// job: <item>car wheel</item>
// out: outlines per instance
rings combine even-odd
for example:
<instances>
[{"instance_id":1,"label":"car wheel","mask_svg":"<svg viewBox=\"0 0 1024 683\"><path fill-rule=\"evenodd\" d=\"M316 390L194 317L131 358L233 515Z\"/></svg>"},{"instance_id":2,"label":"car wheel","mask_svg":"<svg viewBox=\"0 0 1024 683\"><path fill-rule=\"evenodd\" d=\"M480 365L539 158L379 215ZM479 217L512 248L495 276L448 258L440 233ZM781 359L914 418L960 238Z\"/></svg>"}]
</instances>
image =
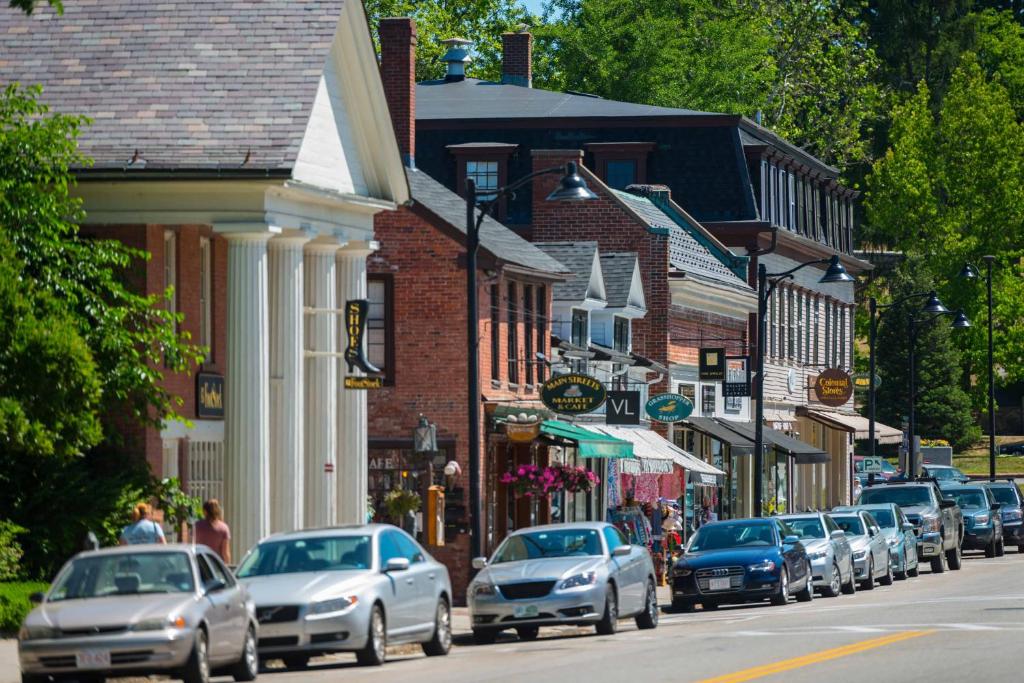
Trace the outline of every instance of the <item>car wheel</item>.
<instances>
[{"instance_id":1,"label":"car wheel","mask_svg":"<svg viewBox=\"0 0 1024 683\"><path fill-rule=\"evenodd\" d=\"M358 663L363 666L380 666L386 661L386 625L384 613L379 604L372 607L368 627L368 637L365 646L356 653Z\"/></svg>"},{"instance_id":2,"label":"car wheel","mask_svg":"<svg viewBox=\"0 0 1024 683\"><path fill-rule=\"evenodd\" d=\"M915 577L919 576L920 570L920 560L916 557L914 566L912 568L908 568L907 573L908 577Z\"/></svg>"},{"instance_id":3,"label":"car wheel","mask_svg":"<svg viewBox=\"0 0 1024 683\"><path fill-rule=\"evenodd\" d=\"M719 607L718 603L712 600L706 600L701 603L702 609L704 611L717 611Z\"/></svg>"},{"instance_id":4,"label":"car wheel","mask_svg":"<svg viewBox=\"0 0 1024 683\"><path fill-rule=\"evenodd\" d=\"M609 584L606 590L606 598L604 612L601 619L595 626L597 633L601 635L612 635L616 633L618 622L618 614L616 593L613 585Z\"/></svg>"},{"instance_id":5,"label":"car wheel","mask_svg":"<svg viewBox=\"0 0 1024 683\"><path fill-rule=\"evenodd\" d=\"M230 673L235 681L254 681L258 675L259 663L257 652L257 644L255 630L251 627L247 630L242 653L240 659L231 669Z\"/></svg>"},{"instance_id":6,"label":"car wheel","mask_svg":"<svg viewBox=\"0 0 1024 683\"><path fill-rule=\"evenodd\" d=\"M940 553L935 557L930 560L932 573L940 574L946 572L946 554L940 550Z\"/></svg>"},{"instance_id":7,"label":"car wheel","mask_svg":"<svg viewBox=\"0 0 1024 683\"><path fill-rule=\"evenodd\" d=\"M520 626L515 629L518 637L520 641L533 641L537 639L539 634L539 626Z\"/></svg>"},{"instance_id":8,"label":"car wheel","mask_svg":"<svg viewBox=\"0 0 1024 683\"><path fill-rule=\"evenodd\" d=\"M435 627L431 639L421 645L426 656L446 656L451 648L452 639L451 624L451 614L449 606L446 600L443 598L438 601L435 616Z\"/></svg>"},{"instance_id":9,"label":"car wheel","mask_svg":"<svg viewBox=\"0 0 1024 683\"><path fill-rule=\"evenodd\" d=\"M1001 537L997 543L996 552L996 557L1001 557L1005 555L1005 540Z\"/></svg>"},{"instance_id":10,"label":"car wheel","mask_svg":"<svg viewBox=\"0 0 1024 683\"><path fill-rule=\"evenodd\" d=\"M473 629L472 636L473 634L473 640L476 645L487 645L492 644L497 640L498 630L494 629Z\"/></svg>"},{"instance_id":11,"label":"car wheel","mask_svg":"<svg viewBox=\"0 0 1024 683\"><path fill-rule=\"evenodd\" d=\"M635 623L639 629L652 629L657 627L659 616L659 609L655 585L653 581L649 581L648 584L644 611L639 614L635 617Z\"/></svg>"},{"instance_id":12,"label":"car wheel","mask_svg":"<svg viewBox=\"0 0 1024 683\"><path fill-rule=\"evenodd\" d=\"M809 561L806 566L804 586L795 596L798 602L809 602L813 600L814 594L812 573L812 569Z\"/></svg>"},{"instance_id":13,"label":"car wheel","mask_svg":"<svg viewBox=\"0 0 1024 683\"><path fill-rule=\"evenodd\" d=\"M951 570L960 570L962 567L962 553L959 543L953 550L947 551L947 564Z\"/></svg>"},{"instance_id":14,"label":"car wheel","mask_svg":"<svg viewBox=\"0 0 1024 683\"><path fill-rule=\"evenodd\" d=\"M204 629L198 629L196 636L195 643L189 658L182 673L182 680L186 683L209 683L210 677L210 673L208 657L208 638Z\"/></svg>"},{"instance_id":15,"label":"car wheel","mask_svg":"<svg viewBox=\"0 0 1024 683\"><path fill-rule=\"evenodd\" d=\"M310 657L307 655L289 655L281 658L287 670L303 670L307 668L309 663Z\"/></svg>"},{"instance_id":16,"label":"car wheel","mask_svg":"<svg viewBox=\"0 0 1024 683\"><path fill-rule=\"evenodd\" d=\"M879 581L880 584L884 586L892 586L894 581L891 560L890 558L886 563L886 572L883 576Z\"/></svg>"},{"instance_id":17,"label":"car wheel","mask_svg":"<svg viewBox=\"0 0 1024 683\"><path fill-rule=\"evenodd\" d=\"M874 589L874 572L873 557L869 557L869 562L868 569L866 574L867 578L860 583L859 589L869 591Z\"/></svg>"},{"instance_id":18,"label":"car wheel","mask_svg":"<svg viewBox=\"0 0 1024 683\"><path fill-rule=\"evenodd\" d=\"M895 579L901 581L906 580L908 573L909 558L905 549L901 551L899 562L899 569L895 573Z\"/></svg>"},{"instance_id":19,"label":"car wheel","mask_svg":"<svg viewBox=\"0 0 1024 683\"><path fill-rule=\"evenodd\" d=\"M852 564L851 564L849 580L847 584L843 584L842 589L843 594L852 595L856 593L857 587L855 576L855 571Z\"/></svg>"},{"instance_id":20,"label":"car wheel","mask_svg":"<svg viewBox=\"0 0 1024 683\"><path fill-rule=\"evenodd\" d=\"M824 597L836 597L840 594L842 587L841 573L838 564L834 561L832 565L830 580L829 585L825 588L821 590Z\"/></svg>"},{"instance_id":21,"label":"car wheel","mask_svg":"<svg viewBox=\"0 0 1024 683\"><path fill-rule=\"evenodd\" d=\"M996 540L994 536L988 545L986 545L985 550L985 558L994 558L997 553Z\"/></svg>"},{"instance_id":22,"label":"car wheel","mask_svg":"<svg viewBox=\"0 0 1024 683\"><path fill-rule=\"evenodd\" d=\"M784 566L780 574L779 587L775 595L772 596L771 600L771 604L779 606L787 604L789 599L788 574Z\"/></svg>"},{"instance_id":23,"label":"car wheel","mask_svg":"<svg viewBox=\"0 0 1024 683\"><path fill-rule=\"evenodd\" d=\"M689 613L694 611L695 607L694 603L692 601L684 600L678 600L673 598L671 605L671 610L675 613Z\"/></svg>"}]
</instances>

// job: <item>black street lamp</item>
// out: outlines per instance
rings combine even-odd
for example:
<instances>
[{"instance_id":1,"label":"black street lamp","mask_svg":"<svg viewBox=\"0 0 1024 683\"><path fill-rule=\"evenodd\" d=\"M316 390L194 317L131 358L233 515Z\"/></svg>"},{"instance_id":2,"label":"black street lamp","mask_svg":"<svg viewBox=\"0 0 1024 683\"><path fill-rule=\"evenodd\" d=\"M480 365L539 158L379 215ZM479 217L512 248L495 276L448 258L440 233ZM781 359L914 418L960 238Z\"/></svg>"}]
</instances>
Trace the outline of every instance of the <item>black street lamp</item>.
<instances>
[{"instance_id":1,"label":"black street lamp","mask_svg":"<svg viewBox=\"0 0 1024 683\"><path fill-rule=\"evenodd\" d=\"M994 408L994 364L993 341L993 302L992 265L995 257L991 255L986 255L982 257L986 264L987 303L988 363L988 407L989 429L989 453L990 479L994 482L996 475L995 413ZM959 273L960 277L970 280L974 280L981 276L978 270L971 264L967 262Z\"/></svg>"},{"instance_id":2,"label":"black street lamp","mask_svg":"<svg viewBox=\"0 0 1024 683\"><path fill-rule=\"evenodd\" d=\"M763 262L758 265L758 313L757 364L756 373L757 379L754 453L754 515L758 517L762 516L763 492L763 466L764 372L766 337L766 318L768 302L780 282L791 277L798 271L806 267L828 263L828 267L818 283L836 283L851 282L855 279L848 274L839 259L838 254L831 257L803 263L785 272L769 274Z\"/></svg>"},{"instance_id":3,"label":"black street lamp","mask_svg":"<svg viewBox=\"0 0 1024 683\"><path fill-rule=\"evenodd\" d=\"M467 412L469 428L468 441L470 532L470 559L481 556L482 520L480 444L480 398L478 336L479 318L477 290L477 254L479 246L479 232L483 219L501 197L509 195L537 176L564 173L557 187L546 199L550 201L576 201L597 199L597 195L590 191L585 181L579 174L575 162L569 162L563 166L557 166L533 172L510 184L488 193L490 198L478 206L476 185L472 178L466 178L466 216L467 322L467 375L468 389Z\"/></svg>"}]
</instances>

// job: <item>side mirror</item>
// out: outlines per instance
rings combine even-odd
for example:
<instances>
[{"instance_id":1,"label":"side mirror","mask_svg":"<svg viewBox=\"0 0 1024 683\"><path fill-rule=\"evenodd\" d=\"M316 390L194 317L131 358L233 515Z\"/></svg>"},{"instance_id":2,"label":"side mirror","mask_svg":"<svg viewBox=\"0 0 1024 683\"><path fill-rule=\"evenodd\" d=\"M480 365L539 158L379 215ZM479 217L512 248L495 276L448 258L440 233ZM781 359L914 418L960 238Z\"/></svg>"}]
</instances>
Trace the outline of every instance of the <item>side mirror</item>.
<instances>
[{"instance_id":1,"label":"side mirror","mask_svg":"<svg viewBox=\"0 0 1024 683\"><path fill-rule=\"evenodd\" d=\"M993 502L989 508L993 511L997 511L1001 508L1002 504L999 502Z\"/></svg>"},{"instance_id":2,"label":"side mirror","mask_svg":"<svg viewBox=\"0 0 1024 683\"><path fill-rule=\"evenodd\" d=\"M622 557L629 556L632 551L632 545L621 545L616 547L615 547L611 553L613 557Z\"/></svg>"},{"instance_id":3,"label":"side mirror","mask_svg":"<svg viewBox=\"0 0 1024 683\"><path fill-rule=\"evenodd\" d=\"M222 590L226 588L227 584L223 580L219 579L215 579L208 582L204 585L204 590L206 594L214 593Z\"/></svg>"},{"instance_id":4,"label":"side mirror","mask_svg":"<svg viewBox=\"0 0 1024 683\"><path fill-rule=\"evenodd\" d=\"M487 566L488 562L486 557L477 557L473 558L471 564L474 569L481 570Z\"/></svg>"},{"instance_id":5,"label":"side mirror","mask_svg":"<svg viewBox=\"0 0 1024 683\"><path fill-rule=\"evenodd\" d=\"M956 500L950 500L945 498L939 501L939 507L943 509L949 509L957 506Z\"/></svg>"},{"instance_id":6,"label":"side mirror","mask_svg":"<svg viewBox=\"0 0 1024 683\"><path fill-rule=\"evenodd\" d=\"M408 570L410 566L410 562L408 558L402 557L393 557L388 560L384 568L384 572L398 572Z\"/></svg>"},{"instance_id":7,"label":"side mirror","mask_svg":"<svg viewBox=\"0 0 1024 683\"><path fill-rule=\"evenodd\" d=\"M838 540L845 539L845 532L841 530L835 530L830 533L830 538L833 540Z\"/></svg>"},{"instance_id":8,"label":"side mirror","mask_svg":"<svg viewBox=\"0 0 1024 683\"><path fill-rule=\"evenodd\" d=\"M908 522L904 522L901 526L902 530L905 531L911 531L914 529L914 525L912 523Z\"/></svg>"},{"instance_id":9,"label":"side mirror","mask_svg":"<svg viewBox=\"0 0 1024 683\"><path fill-rule=\"evenodd\" d=\"M799 537L795 535L789 535L783 538L783 545L794 545L799 543Z\"/></svg>"},{"instance_id":10,"label":"side mirror","mask_svg":"<svg viewBox=\"0 0 1024 683\"><path fill-rule=\"evenodd\" d=\"M36 604L40 604L43 602L45 595L43 592L35 592L30 594L28 599L31 603Z\"/></svg>"}]
</instances>

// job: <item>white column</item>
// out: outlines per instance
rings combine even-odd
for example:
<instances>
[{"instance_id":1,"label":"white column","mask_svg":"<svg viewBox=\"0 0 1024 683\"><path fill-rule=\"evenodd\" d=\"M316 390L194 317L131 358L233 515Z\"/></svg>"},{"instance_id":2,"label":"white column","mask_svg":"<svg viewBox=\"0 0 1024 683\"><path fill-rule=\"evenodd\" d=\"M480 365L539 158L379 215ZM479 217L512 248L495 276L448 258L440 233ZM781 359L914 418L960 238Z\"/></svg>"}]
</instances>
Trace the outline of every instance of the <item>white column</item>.
<instances>
[{"instance_id":1,"label":"white column","mask_svg":"<svg viewBox=\"0 0 1024 683\"><path fill-rule=\"evenodd\" d=\"M336 480L339 475L335 470L336 426L337 362L333 356L306 355L305 364L305 497L305 525L310 528L333 525L336 517ZM306 346L308 352L337 353L336 308L335 253L339 245L334 240L311 242L304 246L305 307L333 312L312 313L307 310L305 318Z\"/></svg>"},{"instance_id":2,"label":"white column","mask_svg":"<svg viewBox=\"0 0 1024 683\"><path fill-rule=\"evenodd\" d=\"M225 381L225 445L226 475L225 490L227 521L232 527L233 557L240 559L243 553L268 533L270 528L269 453L269 385L267 243L270 232L229 232L224 235L228 241L227 362Z\"/></svg>"},{"instance_id":3,"label":"white column","mask_svg":"<svg viewBox=\"0 0 1024 683\"><path fill-rule=\"evenodd\" d=\"M270 386L270 466L271 488L271 528L272 532L289 531L303 528L305 499L304 494L304 433L303 424L304 384L303 245L310 239L304 235L273 238L269 243Z\"/></svg>"},{"instance_id":4,"label":"white column","mask_svg":"<svg viewBox=\"0 0 1024 683\"><path fill-rule=\"evenodd\" d=\"M361 524L366 522L368 486L368 419L366 390L347 390L343 388L343 381L348 371L346 363L339 359L338 368L338 381L339 389L337 410L338 440L337 461L338 465L337 491L339 524ZM376 242L350 242L346 247L337 251L337 279L339 307L343 307L348 300L363 299L367 297L366 259L377 247ZM336 333L339 340L346 337L343 316L336 320ZM359 375L364 374L356 368L352 374Z\"/></svg>"}]
</instances>

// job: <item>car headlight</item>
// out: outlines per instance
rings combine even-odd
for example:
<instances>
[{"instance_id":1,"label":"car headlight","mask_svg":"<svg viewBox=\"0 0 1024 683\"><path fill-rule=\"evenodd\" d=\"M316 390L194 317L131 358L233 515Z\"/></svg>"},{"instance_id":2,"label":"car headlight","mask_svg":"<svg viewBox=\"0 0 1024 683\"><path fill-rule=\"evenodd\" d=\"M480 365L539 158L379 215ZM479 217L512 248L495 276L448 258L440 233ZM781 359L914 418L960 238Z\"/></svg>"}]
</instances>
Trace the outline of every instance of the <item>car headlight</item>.
<instances>
[{"instance_id":1,"label":"car headlight","mask_svg":"<svg viewBox=\"0 0 1024 683\"><path fill-rule=\"evenodd\" d=\"M1003 513L1003 519L1006 521L1018 521L1024 519L1024 513L1020 510L1008 510Z\"/></svg>"},{"instance_id":2,"label":"car headlight","mask_svg":"<svg viewBox=\"0 0 1024 683\"><path fill-rule=\"evenodd\" d=\"M812 561L824 559L827 555L827 550L820 550L813 552L807 554L808 559Z\"/></svg>"},{"instance_id":3,"label":"car headlight","mask_svg":"<svg viewBox=\"0 0 1024 683\"><path fill-rule=\"evenodd\" d=\"M922 520L922 529L927 532L934 532L939 531L940 527L940 522L938 517L923 517Z\"/></svg>"},{"instance_id":4,"label":"car headlight","mask_svg":"<svg viewBox=\"0 0 1024 683\"><path fill-rule=\"evenodd\" d=\"M889 547L894 547L898 545L899 544L901 539L898 537L892 537L887 540Z\"/></svg>"},{"instance_id":5,"label":"car headlight","mask_svg":"<svg viewBox=\"0 0 1024 683\"><path fill-rule=\"evenodd\" d=\"M574 588L592 585L596 582L596 572L591 571L570 577L562 581L558 586L559 590L569 589Z\"/></svg>"},{"instance_id":6,"label":"car headlight","mask_svg":"<svg viewBox=\"0 0 1024 683\"><path fill-rule=\"evenodd\" d=\"M686 577L691 575L694 572L688 567L677 564L673 567L672 572L674 576Z\"/></svg>"},{"instance_id":7,"label":"car headlight","mask_svg":"<svg viewBox=\"0 0 1024 683\"><path fill-rule=\"evenodd\" d=\"M59 632L56 628L48 626L23 626L19 632L19 639L24 641L31 640L51 639L59 636Z\"/></svg>"},{"instance_id":8,"label":"car headlight","mask_svg":"<svg viewBox=\"0 0 1024 683\"><path fill-rule=\"evenodd\" d=\"M162 630L170 628L177 629L183 629L186 625L186 620L181 616L175 616L177 617L148 619L139 622L132 626L132 630L137 631L145 631Z\"/></svg>"},{"instance_id":9,"label":"car headlight","mask_svg":"<svg viewBox=\"0 0 1024 683\"><path fill-rule=\"evenodd\" d=\"M853 553L853 558L856 560L861 560L865 558L867 554L867 550L858 550Z\"/></svg>"},{"instance_id":10,"label":"car headlight","mask_svg":"<svg viewBox=\"0 0 1024 683\"><path fill-rule=\"evenodd\" d=\"M983 525L988 523L990 518L988 514L980 514L976 515L974 519L976 524Z\"/></svg>"},{"instance_id":11,"label":"car headlight","mask_svg":"<svg viewBox=\"0 0 1024 683\"><path fill-rule=\"evenodd\" d=\"M764 560L764 561L754 564L748 566L748 570L756 572L769 572L774 571L776 567L776 563L771 560Z\"/></svg>"},{"instance_id":12,"label":"car headlight","mask_svg":"<svg viewBox=\"0 0 1024 683\"><path fill-rule=\"evenodd\" d=\"M316 602L311 604L307 613L308 616L315 616L340 612L346 610L355 605L358 601L357 596L350 596L337 598Z\"/></svg>"},{"instance_id":13,"label":"car headlight","mask_svg":"<svg viewBox=\"0 0 1024 683\"><path fill-rule=\"evenodd\" d=\"M472 594L479 596L493 596L497 594L495 586L488 583L477 583L472 588Z\"/></svg>"}]
</instances>

